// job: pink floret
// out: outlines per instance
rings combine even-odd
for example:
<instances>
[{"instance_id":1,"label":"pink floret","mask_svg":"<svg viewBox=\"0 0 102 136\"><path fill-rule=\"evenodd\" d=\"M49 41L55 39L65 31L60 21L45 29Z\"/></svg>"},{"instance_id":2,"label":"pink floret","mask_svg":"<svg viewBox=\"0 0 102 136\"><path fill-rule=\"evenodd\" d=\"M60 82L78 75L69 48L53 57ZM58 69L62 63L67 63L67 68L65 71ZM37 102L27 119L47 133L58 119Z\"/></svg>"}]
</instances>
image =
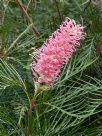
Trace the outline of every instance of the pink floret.
<instances>
[{"instance_id":1,"label":"pink floret","mask_svg":"<svg viewBox=\"0 0 102 136\"><path fill-rule=\"evenodd\" d=\"M75 51L75 47L77 46L78 48L80 45L80 43L78 41L84 37L83 27L79 24L77 25L74 20L70 19L71 18L66 18L65 22L63 22L59 29L52 34L47 41L43 44L41 48L36 51L36 56L34 56L32 64L32 70L33 76L36 80L37 82L42 83L49 83L49 84L54 82L56 78L58 78L59 75L62 68L66 62L68 62L69 59Z\"/></svg>"}]
</instances>

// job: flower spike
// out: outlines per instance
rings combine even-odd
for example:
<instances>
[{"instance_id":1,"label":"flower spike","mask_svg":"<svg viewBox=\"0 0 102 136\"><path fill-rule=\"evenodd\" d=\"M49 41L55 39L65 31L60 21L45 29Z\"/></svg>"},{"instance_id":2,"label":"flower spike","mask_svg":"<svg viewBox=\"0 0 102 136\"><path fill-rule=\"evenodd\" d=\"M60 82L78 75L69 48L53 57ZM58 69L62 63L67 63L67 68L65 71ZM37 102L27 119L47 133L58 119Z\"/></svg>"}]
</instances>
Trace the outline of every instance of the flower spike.
<instances>
[{"instance_id":1,"label":"flower spike","mask_svg":"<svg viewBox=\"0 0 102 136\"><path fill-rule=\"evenodd\" d=\"M76 23L73 19L67 18L66 19L62 24L59 29L52 34L52 36L50 36L48 40L45 41L41 48L36 51L36 54L33 59L32 64L32 72L34 79L36 79L37 82L42 83L46 83L50 84L54 82L59 75L61 70L66 62L68 62L69 59L75 51L75 47L77 46L78 48L80 45L79 40L83 38L84 38L83 26L79 25L81 24L76 24Z\"/></svg>"}]
</instances>

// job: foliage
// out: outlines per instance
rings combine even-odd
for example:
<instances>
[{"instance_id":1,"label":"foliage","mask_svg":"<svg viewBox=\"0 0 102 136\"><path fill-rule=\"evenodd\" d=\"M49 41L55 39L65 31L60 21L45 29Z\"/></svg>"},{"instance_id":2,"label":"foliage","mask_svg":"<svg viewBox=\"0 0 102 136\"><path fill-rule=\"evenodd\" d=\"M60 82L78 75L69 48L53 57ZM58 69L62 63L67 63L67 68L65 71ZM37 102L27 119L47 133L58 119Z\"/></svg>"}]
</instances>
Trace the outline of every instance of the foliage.
<instances>
[{"instance_id":1,"label":"foliage","mask_svg":"<svg viewBox=\"0 0 102 136\"><path fill-rule=\"evenodd\" d=\"M23 4L28 14L31 18L35 24L30 24L28 19L24 13L20 9L15 0L1 0L0 3L0 46L0 136L27 136L27 127L29 124L30 132L30 136L97 136L102 136L102 116L101 118L102 110L102 61L101 63L102 55L102 50L101 45L102 23L100 12L98 8L89 0L48 0L28 0L26 1L22 0L22 4ZM86 37L82 42L80 48L65 66L62 70L61 74L59 78L55 83L52 88L47 91L43 91L43 84L39 92L40 93L38 97L36 97L36 101L35 105L33 109L32 116L29 116L28 112L32 102L32 98L35 90L34 85L32 78L30 65L33 57L35 48L39 48L45 40L52 32L56 30L62 21L66 16L75 19L79 24L79 22L85 26ZM40 33L40 37L35 35L32 30L32 26L36 26L36 30Z\"/></svg>"}]
</instances>

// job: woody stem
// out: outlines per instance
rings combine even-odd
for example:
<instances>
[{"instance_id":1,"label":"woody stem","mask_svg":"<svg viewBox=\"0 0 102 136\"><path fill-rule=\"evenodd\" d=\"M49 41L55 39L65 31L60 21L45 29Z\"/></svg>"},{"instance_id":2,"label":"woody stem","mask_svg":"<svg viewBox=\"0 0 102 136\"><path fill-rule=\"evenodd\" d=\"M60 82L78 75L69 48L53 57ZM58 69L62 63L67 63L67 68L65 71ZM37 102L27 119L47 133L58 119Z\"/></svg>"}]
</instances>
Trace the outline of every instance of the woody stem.
<instances>
[{"instance_id":1,"label":"woody stem","mask_svg":"<svg viewBox=\"0 0 102 136\"><path fill-rule=\"evenodd\" d=\"M16 2L22 12L26 17L29 23L29 24L33 24L32 26L32 30L34 34L38 37L40 36L40 34L35 27L32 20L31 17L30 17L25 9L25 8L21 2L20 0L16 0Z\"/></svg>"}]
</instances>

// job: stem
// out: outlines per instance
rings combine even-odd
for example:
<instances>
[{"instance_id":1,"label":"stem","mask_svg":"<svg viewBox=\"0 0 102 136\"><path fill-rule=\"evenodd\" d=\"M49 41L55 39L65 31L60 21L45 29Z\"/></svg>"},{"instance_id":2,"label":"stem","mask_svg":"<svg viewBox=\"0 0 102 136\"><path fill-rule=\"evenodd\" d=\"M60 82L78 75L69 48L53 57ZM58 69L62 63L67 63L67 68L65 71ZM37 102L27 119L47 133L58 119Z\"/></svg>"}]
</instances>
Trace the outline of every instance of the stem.
<instances>
[{"instance_id":1,"label":"stem","mask_svg":"<svg viewBox=\"0 0 102 136\"><path fill-rule=\"evenodd\" d=\"M62 17L59 7L57 0L53 0L55 1L55 3L58 13L60 22L62 22Z\"/></svg>"},{"instance_id":2,"label":"stem","mask_svg":"<svg viewBox=\"0 0 102 136\"><path fill-rule=\"evenodd\" d=\"M30 126L32 118L32 112L35 107L35 112L37 119L37 121L39 129L40 129L40 125L41 127L40 123L37 109L36 105L36 101L37 97L42 93L40 91L38 94L38 90L39 88L38 83L35 82L35 91L33 97L30 101L30 104L28 112L28 125L26 129L26 136L30 136Z\"/></svg>"},{"instance_id":3,"label":"stem","mask_svg":"<svg viewBox=\"0 0 102 136\"><path fill-rule=\"evenodd\" d=\"M91 0L89 0L86 6L83 11L83 15L84 14L86 10L89 6L91 4Z\"/></svg>"},{"instance_id":4,"label":"stem","mask_svg":"<svg viewBox=\"0 0 102 136\"><path fill-rule=\"evenodd\" d=\"M16 0L16 2L22 12L23 14L24 12L24 14L28 20L29 23L34 25L32 25L32 30L34 34L38 37L40 36L40 34L36 29L31 18L28 14L26 10L25 9L25 8L21 2L20 0Z\"/></svg>"},{"instance_id":5,"label":"stem","mask_svg":"<svg viewBox=\"0 0 102 136\"><path fill-rule=\"evenodd\" d=\"M2 23L1 24L3 25L5 19L5 15L9 4L9 0L4 8L3 16L2 19Z\"/></svg>"},{"instance_id":6,"label":"stem","mask_svg":"<svg viewBox=\"0 0 102 136\"><path fill-rule=\"evenodd\" d=\"M26 13L28 9L31 2L31 0L29 0L28 4L26 8Z\"/></svg>"},{"instance_id":7,"label":"stem","mask_svg":"<svg viewBox=\"0 0 102 136\"><path fill-rule=\"evenodd\" d=\"M33 95L33 99L32 97L31 101L28 111L28 125L26 129L26 136L30 136L30 122L32 115L32 111L35 105L35 99Z\"/></svg>"},{"instance_id":8,"label":"stem","mask_svg":"<svg viewBox=\"0 0 102 136\"><path fill-rule=\"evenodd\" d=\"M32 27L32 24L31 24L23 31L25 32L23 32L16 38L8 49L7 52L10 52L8 51L12 49L12 48L23 35Z\"/></svg>"},{"instance_id":9,"label":"stem","mask_svg":"<svg viewBox=\"0 0 102 136\"><path fill-rule=\"evenodd\" d=\"M26 136L30 136L30 122L32 115L32 111L35 106L35 102L38 95L39 97L39 94L37 94L37 87L35 83L35 92L33 98L31 100L30 106L28 112L28 125L26 129Z\"/></svg>"}]
</instances>

